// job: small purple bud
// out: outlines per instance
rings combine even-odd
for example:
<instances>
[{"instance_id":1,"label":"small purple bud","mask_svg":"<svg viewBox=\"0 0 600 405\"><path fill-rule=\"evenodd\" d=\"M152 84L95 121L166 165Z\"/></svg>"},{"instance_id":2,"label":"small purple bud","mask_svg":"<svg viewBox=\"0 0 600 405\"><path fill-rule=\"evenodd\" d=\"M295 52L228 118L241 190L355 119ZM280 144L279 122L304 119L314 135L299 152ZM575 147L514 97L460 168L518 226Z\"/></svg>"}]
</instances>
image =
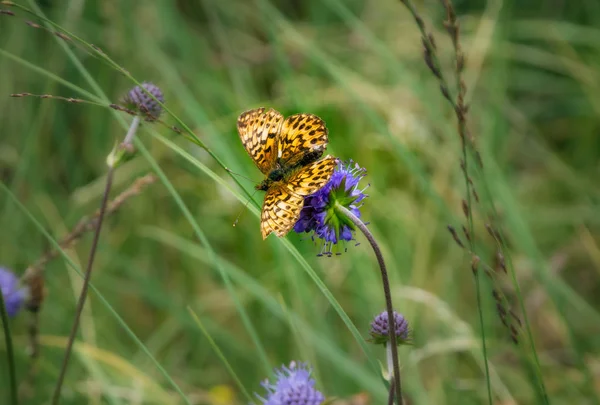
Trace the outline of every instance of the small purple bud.
<instances>
[{"instance_id":1,"label":"small purple bud","mask_svg":"<svg viewBox=\"0 0 600 405\"><path fill-rule=\"evenodd\" d=\"M162 112L162 107L139 86L137 86L130 90L125 98L125 102L129 108L139 111L144 118L148 121L153 121L159 118L159 117ZM162 92L158 86L148 82L142 83L142 87L152 94L154 97L162 103L164 103L164 97Z\"/></svg>"},{"instance_id":2,"label":"small purple bud","mask_svg":"<svg viewBox=\"0 0 600 405\"><path fill-rule=\"evenodd\" d=\"M387 311L384 311L375 317L371 324L370 334L372 337L372 341L376 344L386 344L389 340L389 328L388 315ZM394 311L394 324L397 344L410 344L411 340L410 331L408 323L404 316Z\"/></svg>"}]
</instances>

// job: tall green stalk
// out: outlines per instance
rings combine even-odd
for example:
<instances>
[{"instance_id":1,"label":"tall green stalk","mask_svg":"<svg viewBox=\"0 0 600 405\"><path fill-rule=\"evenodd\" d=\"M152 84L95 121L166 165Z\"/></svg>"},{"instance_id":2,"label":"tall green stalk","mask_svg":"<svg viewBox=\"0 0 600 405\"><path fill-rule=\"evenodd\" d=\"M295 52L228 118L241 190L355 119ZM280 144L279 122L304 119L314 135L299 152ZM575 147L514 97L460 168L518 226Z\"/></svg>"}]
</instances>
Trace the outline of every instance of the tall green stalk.
<instances>
[{"instance_id":1,"label":"tall green stalk","mask_svg":"<svg viewBox=\"0 0 600 405\"><path fill-rule=\"evenodd\" d=\"M3 294L0 290L0 315L2 319L3 328L5 337L7 357L7 367L9 375L9 384L10 388L9 393L10 403L13 405L17 405L18 403L17 389L16 370L14 356L14 352L11 333L10 330L8 314L6 308Z\"/></svg>"},{"instance_id":2,"label":"tall green stalk","mask_svg":"<svg viewBox=\"0 0 600 405\"><path fill-rule=\"evenodd\" d=\"M473 146L466 125L466 117L467 109L464 103L466 88L462 80L462 71L464 67L464 57L459 42L459 27L450 0L441 0L447 12L446 28L452 40L455 52L455 82L457 89L456 101L450 94L449 85L443 74L432 35L427 32L424 21L410 0L400 0L407 8L415 20L421 33L424 51L424 60L431 72L438 78L442 95L452 105L458 120L458 130L461 141L461 150L462 154L461 169L464 175L465 185L466 207L465 212L467 219L467 238L470 252L473 256L473 262L472 267L475 286L478 315L481 334L482 353L484 360L487 393L489 405L493 405L486 341L484 319L481 296L481 288L475 253L472 199L472 187L468 172L469 168L469 162L467 150L467 144Z\"/></svg>"}]
</instances>

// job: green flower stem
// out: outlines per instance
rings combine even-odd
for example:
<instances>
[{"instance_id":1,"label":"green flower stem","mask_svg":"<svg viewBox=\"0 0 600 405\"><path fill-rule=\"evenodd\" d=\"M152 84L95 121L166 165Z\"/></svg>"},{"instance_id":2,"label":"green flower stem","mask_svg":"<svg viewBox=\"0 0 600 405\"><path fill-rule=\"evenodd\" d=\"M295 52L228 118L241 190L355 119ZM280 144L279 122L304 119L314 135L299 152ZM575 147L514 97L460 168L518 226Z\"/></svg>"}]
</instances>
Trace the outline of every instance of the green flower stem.
<instances>
[{"instance_id":1,"label":"green flower stem","mask_svg":"<svg viewBox=\"0 0 600 405\"><path fill-rule=\"evenodd\" d=\"M97 225L95 230L82 287L77 304L75 315L65 351L58 379L55 388L52 400L53 405L59 404L61 391L73 346L78 329L82 312L86 301L94 260L98 245L100 233L104 218L113 181L114 172L119 159L112 158L114 151L107 158L108 169L105 188L99 212ZM131 145L139 126L140 120L136 115L133 120L125 137L123 144L121 147Z\"/></svg>"},{"instance_id":2,"label":"green flower stem","mask_svg":"<svg viewBox=\"0 0 600 405\"><path fill-rule=\"evenodd\" d=\"M6 345L8 369L10 382L10 396L11 404L18 405L17 390L16 373L14 357L14 352L10 330L8 315L5 304L3 293L0 290L0 315L2 319Z\"/></svg>"},{"instance_id":3,"label":"green flower stem","mask_svg":"<svg viewBox=\"0 0 600 405\"><path fill-rule=\"evenodd\" d=\"M140 118L139 116L135 116L132 122L124 139L123 144L126 145L130 145L132 144L140 122Z\"/></svg>"},{"instance_id":4,"label":"green flower stem","mask_svg":"<svg viewBox=\"0 0 600 405\"><path fill-rule=\"evenodd\" d=\"M399 405L403 405L399 364L397 348L397 341L395 333L395 327L392 300L387 270L382 253L374 237L365 224L356 216L352 212L342 205L336 202L334 209L339 215L347 218L362 232L369 242L375 254L380 268L388 316L389 344L391 349L391 353L393 369L393 381L392 383L395 387L397 402Z\"/></svg>"},{"instance_id":5,"label":"green flower stem","mask_svg":"<svg viewBox=\"0 0 600 405\"><path fill-rule=\"evenodd\" d=\"M392 346L391 345L386 343L385 346L386 352L386 356L388 372L391 375L393 372L393 358L392 349L391 351Z\"/></svg>"},{"instance_id":6,"label":"green flower stem","mask_svg":"<svg viewBox=\"0 0 600 405\"><path fill-rule=\"evenodd\" d=\"M389 344L385 344L388 373L392 376L393 370L393 361L392 346ZM393 378L390 382L388 401L388 405L393 405L394 401L394 393L395 389L394 388L395 384Z\"/></svg>"}]
</instances>

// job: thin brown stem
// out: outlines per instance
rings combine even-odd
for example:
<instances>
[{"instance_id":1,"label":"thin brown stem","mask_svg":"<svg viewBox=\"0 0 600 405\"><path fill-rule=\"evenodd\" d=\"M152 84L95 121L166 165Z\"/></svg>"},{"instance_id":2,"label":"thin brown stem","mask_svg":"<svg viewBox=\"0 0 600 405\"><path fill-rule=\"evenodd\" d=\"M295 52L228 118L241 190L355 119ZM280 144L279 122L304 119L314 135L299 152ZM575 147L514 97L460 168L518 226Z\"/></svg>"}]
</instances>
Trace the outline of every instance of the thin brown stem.
<instances>
[{"instance_id":1,"label":"thin brown stem","mask_svg":"<svg viewBox=\"0 0 600 405\"><path fill-rule=\"evenodd\" d=\"M60 248L47 250L41 257L27 268L21 279L21 283L29 288L29 296L26 305L31 314L30 322L28 327L29 343L29 356L34 362L39 354L39 344L38 340L39 326L39 312L45 298L44 274L46 266L49 262L59 256L62 250L71 248L87 233L95 230L99 223L100 210L99 209L91 215L83 217L68 234L58 244ZM130 198L140 194L148 186L152 184L156 181L156 177L150 173L136 179L133 184L108 203L104 215L105 218L113 214ZM33 386L31 382L26 381L24 385ZM27 377L27 380L32 380L33 375Z\"/></svg>"},{"instance_id":2,"label":"thin brown stem","mask_svg":"<svg viewBox=\"0 0 600 405\"><path fill-rule=\"evenodd\" d=\"M87 296L94 260L98 245L100 233L102 226L104 217L107 210L109 194L112 187L113 177L115 169L119 163L119 158L115 159L114 150L108 157L107 161L108 165L108 169L106 183L101 206L99 210L97 226L96 227L82 287L78 301L76 310L75 317L68 341L52 401L52 405L57 405L59 401L61 390L78 328L81 315ZM120 147L123 153L130 148L140 123L140 119L136 116L132 122L123 142Z\"/></svg>"},{"instance_id":3,"label":"thin brown stem","mask_svg":"<svg viewBox=\"0 0 600 405\"><path fill-rule=\"evenodd\" d=\"M401 386L400 371L397 348L397 341L395 333L395 327L392 300L388 274L383 255L373 235L364 223L355 215L349 210L340 204L336 204L335 210L349 219L365 236L369 242L376 256L380 269L388 316L389 336L389 345L391 345L393 368L393 379L396 393L397 403L400 405L403 403Z\"/></svg>"},{"instance_id":4,"label":"thin brown stem","mask_svg":"<svg viewBox=\"0 0 600 405\"><path fill-rule=\"evenodd\" d=\"M109 196L113 181L114 167L109 167L107 177L106 184L100 209L98 219L98 226L96 227L82 287L78 301L74 320L67 343L64 356L59 375L56 385L52 401L52 405L58 405L60 397L61 390L75 339L77 333L80 320L87 296L94 260L97 249L104 216L106 211Z\"/></svg>"},{"instance_id":5,"label":"thin brown stem","mask_svg":"<svg viewBox=\"0 0 600 405\"><path fill-rule=\"evenodd\" d=\"M0 289L0 318L2 321L2 327L4 334L6 344L7 360L7 368L9 376L9 393L10 403L13 405L18 405L17 390L16 369L15 365L14 352L12 340L12 336L10 331L9 320L6 306L5 305L4 297L2 292Z\"/></svg>"},{"instance_id":6,"label":"thin brown stem","mask_svg":"<svg viewBox=\"0 0 600 405\"><path fill-rule=\"evenodd\" d=\"M394 384L394 380L390 381L388 400L388 405L393 405L394 401L394 395L395 389Z\"/></svg>"}]
</instances>

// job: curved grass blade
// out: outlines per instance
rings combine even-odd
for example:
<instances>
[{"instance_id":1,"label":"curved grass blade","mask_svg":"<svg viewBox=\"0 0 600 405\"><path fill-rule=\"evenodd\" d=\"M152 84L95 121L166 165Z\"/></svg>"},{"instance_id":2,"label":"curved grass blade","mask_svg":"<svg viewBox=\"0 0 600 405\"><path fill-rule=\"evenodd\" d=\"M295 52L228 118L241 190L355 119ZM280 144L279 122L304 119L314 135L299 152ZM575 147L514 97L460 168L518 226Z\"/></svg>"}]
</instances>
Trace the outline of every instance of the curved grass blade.
<instances>
[{"instance_id":1,"label":"curved grass blade","mask_svg":"<svg viewBox=\"0 0 600 405\"><path fill-rule=\"evenodd\" d=\"M190 306L188 310L194 320L196 324L209 342L210 345L223 363L230 374L246 398L253 404L253 399L241 382L239 378L214 340L202 323L200 319Z\"/></svg>"},{"instance_id":2,"label":"curved grass blade","mask_svg":"<svg viewBox=\"0 0 600 405\"><path fill-rule=\"evenodd\" d=\"M147 160L156 174L167 189L192 228L196 236L205 247L213 267L217 269L229 294L230 295L246 329L250 335L257 350L263 366L269 374L272 369L265 350L251 321L247 313L243 307L232 285L226 272L224 272L216 259L216 255L210 244L208 239L172 184L168 179L156 161L152 157L139 138L135 138L136 146L141 153Z\"/></svg>"}]
</instances>

